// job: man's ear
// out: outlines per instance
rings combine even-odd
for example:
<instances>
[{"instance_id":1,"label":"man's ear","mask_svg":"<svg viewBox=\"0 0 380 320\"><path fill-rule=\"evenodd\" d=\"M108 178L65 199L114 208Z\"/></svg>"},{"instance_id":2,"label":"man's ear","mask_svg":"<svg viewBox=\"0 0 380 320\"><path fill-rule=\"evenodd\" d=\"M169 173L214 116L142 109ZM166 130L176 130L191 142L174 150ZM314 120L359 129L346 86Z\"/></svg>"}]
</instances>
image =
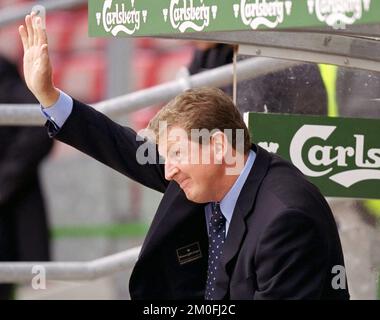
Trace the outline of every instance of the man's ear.
<instances>
[{"instance_id":1,"label":"man's ear","mask_svg":"<svg viewBox=\"0 0 380 320\"><path fill-rule=\"evenodd\" d=\"M211 139L213 148L214 159L215 163L220 164L222 163L225 155L227 151L227 138L223 132L219 131L212 133Z\"/></svg>"}]
</instances>

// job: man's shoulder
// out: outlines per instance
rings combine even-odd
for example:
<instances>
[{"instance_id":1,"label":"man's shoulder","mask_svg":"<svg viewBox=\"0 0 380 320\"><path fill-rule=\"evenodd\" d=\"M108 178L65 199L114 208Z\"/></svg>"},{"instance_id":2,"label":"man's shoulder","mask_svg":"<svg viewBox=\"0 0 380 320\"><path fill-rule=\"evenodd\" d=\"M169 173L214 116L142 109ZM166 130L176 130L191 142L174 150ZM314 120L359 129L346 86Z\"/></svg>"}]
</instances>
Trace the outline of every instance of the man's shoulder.
<instances>
[{"instance_id":1,"label":"man's shoulder","mask_svg":"<svg viewBox=\"0 0 380 320\"><path fill-rule=\"evenodd\" d=\"M263 180L256 197L255 203L248 222L248 228L253 230L259 236L270 226L282 226L286 229L287 227L296 228L296 226L308 226L320 231L326 229L326 221L332 221L332 212L323 196L318 189L302 178L294 177L285 170L285 173L272 172L270 167L268 173Z\"/></svg>"},{"instance_id":2,"label":"man's shoulder","mask_svg":"<svg viewBox=\"0 0 380 320\"><path fill-rule=\"evenodd\" d=\"M270 210L272 215L279 215L284 212L292 210L296 212L309 214L314 212L329 211L328 206L320 190L313 184L291 163L275 154L270 155L271 160L266 174L261 183L256 201L256 207L260 208L263 206Z\"/></svg>"}]
</instances>

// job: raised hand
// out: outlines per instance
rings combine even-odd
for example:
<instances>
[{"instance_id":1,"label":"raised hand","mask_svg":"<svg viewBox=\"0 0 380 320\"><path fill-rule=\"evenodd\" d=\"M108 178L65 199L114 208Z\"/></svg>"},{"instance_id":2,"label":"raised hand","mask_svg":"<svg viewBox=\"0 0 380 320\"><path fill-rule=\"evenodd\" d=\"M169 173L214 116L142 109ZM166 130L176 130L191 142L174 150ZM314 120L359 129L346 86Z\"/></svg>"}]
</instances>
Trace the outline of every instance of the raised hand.
<instances>
[{"instance_id":1,"label":"raised hand","mask_svg":"<svg viewBox=\"0 0 380 320\"><path fill-rule=\"evenodd\" d=\"M25 17L25 22L26 28L23 24L19 28L19 34L20 34L24 50L23 68L25 80L28 87L43 107L50 107L59 99L59 91L54 86L52 78L52 68L49 57L46 31L42 27L42 22L40 17L36 17L36 15L33 11L32 14Z\"/></svg>"}]
</instances>

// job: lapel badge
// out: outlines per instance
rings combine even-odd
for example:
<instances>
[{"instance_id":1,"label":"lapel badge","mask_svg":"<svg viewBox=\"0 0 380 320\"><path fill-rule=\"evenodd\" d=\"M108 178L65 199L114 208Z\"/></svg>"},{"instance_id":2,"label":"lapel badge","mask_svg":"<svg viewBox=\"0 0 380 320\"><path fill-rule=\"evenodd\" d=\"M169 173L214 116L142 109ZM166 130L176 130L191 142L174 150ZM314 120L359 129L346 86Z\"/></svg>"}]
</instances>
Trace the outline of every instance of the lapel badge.
<instances>
[{"instance_id":1,"label":"lapel badge","mask_svg":"<svg viewBox=\"0 0 380 320\"><path fill-rule=\"evenodd\" d=\"M176 250L179 263L181 265L191 262L198 259L202 258L202 255L199 242L196 242L189 245L179 248Z\"/></svg>"}]
</instances>

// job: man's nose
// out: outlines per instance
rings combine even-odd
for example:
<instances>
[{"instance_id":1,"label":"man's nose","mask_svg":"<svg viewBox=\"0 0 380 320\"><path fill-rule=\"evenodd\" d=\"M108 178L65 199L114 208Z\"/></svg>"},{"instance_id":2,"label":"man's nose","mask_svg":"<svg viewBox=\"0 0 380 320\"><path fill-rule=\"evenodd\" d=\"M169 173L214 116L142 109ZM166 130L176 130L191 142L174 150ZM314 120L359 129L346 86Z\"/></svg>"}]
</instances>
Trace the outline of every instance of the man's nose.
<instances>
[{"instance_id":1,"label":"man's nose","mask_svg":"<svg viewBox=\"0 0 380 320\"><path fill-rule=\"evenodd\" d=\"M171 163L168 161L166 161L165 164L165 179L169 181L173 179L173 178L179 171L179 170L176 165Z\"/></svg>"}]
</instances>

